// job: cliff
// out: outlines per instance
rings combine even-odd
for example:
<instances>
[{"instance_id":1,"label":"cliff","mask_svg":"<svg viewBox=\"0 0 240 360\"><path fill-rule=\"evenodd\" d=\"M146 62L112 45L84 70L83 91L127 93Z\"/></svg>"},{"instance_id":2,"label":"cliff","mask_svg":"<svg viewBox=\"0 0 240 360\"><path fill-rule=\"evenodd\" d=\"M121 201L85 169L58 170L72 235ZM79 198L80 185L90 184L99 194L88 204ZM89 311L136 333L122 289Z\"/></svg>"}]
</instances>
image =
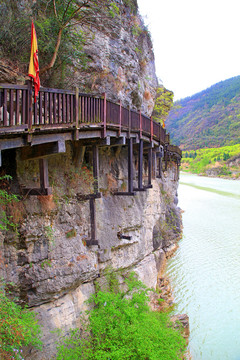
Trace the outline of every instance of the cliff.
<instances>
[{"instance_id":1,"label":"cliff","mask_svg":"<svg viewBox=\"0 0 240 360\"><path fill-rule=\"evenodd\" d=\"M124 189L127 179L127 163L126 148L102 148L100 152L100 188L104 196L100 199L96 199L96 213L98 246L86 246L86 241L90 235L90 218L89 201L80 201L77 194L89 192L92 179L87 162L82 168L73 166L73 149L70 142L65 154L49 157L49 171L50 183L53 188L53 195L45 196L27 196L11 207L9 211L18 227L18 234L9 232L1 235L1 276L8 282L14 282L13 292L22 302L26 303L36 311L43 329L44 353L29 352L27 359L50 359L53 354L57 335L51 331L62 329L64 335L72 328L78 326L81 320L81 313L86 307L85 301L94 290L94 281L102 277L105 268L111 266L114 270L121 269L125 272L133 269L147 286L156 288L162 265L167 254L175 249L181 226L179 210L176 206L177 202L178 168L174 162L170 163L167 170L163 172L162 179L152 179L152 188L132 196L116 196L110 192L117 187ZM38 164L37 160L21 161L19 157L19 150L15 151L11 150L6 158L11 164L12 173L15 172L15 189L23 184L32 189L38 181ZM4 169L9 172L8 163L3 163ZM86 160L92 153L87 151ZM120 233L126 237L121 239Z\"/></svg>"},{"instance_id":2,"label":"cliff","mask_svg":"<svg viewBox=\"0 0 240 360\"><path fill-rule=\"evenodd\" d=\"M13 294L19 297L21 303L26 304L36 312L43 329L44 352L37 352L33 349L26 349L25 358L38 360L51 359L55 352L55 342L59 338L55 330L61 329L63 335L68 334L70 329L81 325L81 312L88 308L85 302L95 289L95 283L104 281L104 270L108 267L125 272L133 269L148 287L156 288L161 276L166 257L173 252L181 232L180 211L177 206L178 173L180 157L176 158L160 138L153 138L152 128L144 133L141 128L132 129L126 127L120 132L113 112L110 117L112 122L107 128L107 134L103 135L99 123L88 124L79 129L63 124L50 128L48 115L42 124L40 120L31 128L15 134L0 132L0 142L2 153L1 173L11 175L13 179L9 185L11 191L21 195L20 201L12 204L7 211L16 225L17 231L2 232L0 239L0 275L9 285ZM77 66L69 66L69 76L63 79L62 87L78 87L80 91L107 95L107 99L117 102L121 100L123 106L142 111L145 115L151 115L154 106L157 84L151 39L137 13L132 13L125 2L122 6L120 30L118 25L100 31L92 30L92 41L85 44L84 50L89 60L86 70ZM0 67L0 81L23 83L23 76L20 63L18 70L11 70L11 63L4 61ZM43 81L43 85L50 86L61 81L59 73L50 71ZM143 187L139 189L139 161L142 165ZM45 100L49 95L44 96L44 111L40 110L44 113L53 106ZM45 195L38 188L39 182L47 183ZM3 104L7 109L7 100L11 101L13 95L4 95ZM133 167L132 179L129 180L129 156ZM136 193L126 190L132 180ZM48 169L38 171L48 158ZM0 111L4 124L8 115ZM149 129L150 119L145 119L145 127ZM56 146L64 148L54 155ZM99 154L98 161L94 152L97 146ZM125 142L127 138L133 147L129 154L130 145ZM99 168L96 176L94 166ZM165 156L163 163L160 154ZM152 178L149 185L149 172ZM31 160L26 154L32 154Z\"/></svg>"}]
</instances>

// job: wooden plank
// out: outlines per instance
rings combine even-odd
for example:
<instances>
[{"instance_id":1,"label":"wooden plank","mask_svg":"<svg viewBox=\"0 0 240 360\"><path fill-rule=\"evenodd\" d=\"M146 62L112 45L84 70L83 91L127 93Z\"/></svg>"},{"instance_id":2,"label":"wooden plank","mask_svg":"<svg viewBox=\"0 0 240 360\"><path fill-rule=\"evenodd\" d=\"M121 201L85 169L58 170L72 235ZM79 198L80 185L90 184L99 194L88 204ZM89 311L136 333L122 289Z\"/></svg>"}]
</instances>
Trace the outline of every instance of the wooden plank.
<instances>
[{"instance_id":1,"label":"wooden plank","mask_svg":"<svg viewBox=\"0 0 240 360\"><path fill-rule=\"evenodd\" d=\"M57 118L57 95L55 92L53 95L53 122L54 124L58 123Z\"/></svg>"},{"instance_id":2,"label":"wooden plank","mask_svg":"<svg viewBox=\"0 0 240 360\"><path fill-rule=\"evenodd\" d=\"M48 93L45 92L44 95L44 124L47 124L48 122Z\"/></svg>"},{"instance_id":3,"label":"wooden plank","mask_svg":"<svg viewBox=\"0 0 240 360\"><path fill-rule=\"evenodd\" d=\"M56 123L60 124L62 121L62 108L61 110L62 102L62 95L60 94L57 95L58 103L58 119Z\"/></svg>"},{"instance_id":4,"label":"wooden plank","mask_svg":"<svg viewBox=\"0 0 240 360\"><path fill-rule=\"evenodd\" d=\"M70 95L67 94L66 97L66 123L70 123Z\"/></svg>"},{"instance_id":5,"label":"wooden plank","mask_svg":"<svg viewBox=\"0 0 240 360\"><path fill-rule=\"evenodd\" d=\"M7 83L0 83L0 88L3 89L16 89L20 90L27 89L27 85L10 84Z\"/></svg>"},{"instance_id":6,"label":"wooden plank","mask_svg":"<svg viewBox=\"0 0 240 360\"><path fill-rule=\"evenodd\" d=\"M74 95L70 95L70 121L73 125L74 121Z\"/></svg>"},{"instance_id":7,"label":"wooden plank","mask_svg":"<svg viewBox=\"0 0 240 360\"><path fill-rule=\"evenodd\" d=\"M43 95L41 91L40 91L38 96L39 98L39 123L40 125L44 123L43 116Z\"/></svg>"},{"instance_id":8,"label":"wooden plank","mask_svg":"<svg viewBox=\"0 0 240 360\"><path fill-rule=\"evenodd\" d=\"M39 121L38 110L38 103L39 99L38 98L36 102L34 102L34 112L33 116L34 122L33 120L33 125L39 125Z\"/></svg>"},{"instance_id":9,"label":"wooden plank","mask_svg":"<svg viewBox=\"0 0 240 360\"><path fill-rule=\"evenodd\" d=\"M16 104L15 119L15 123L16 125L20 125L20 90L16 90Z\"/></svg>"},{"instance_id":10,"label":"wooden plank","mask_svg":"<svg viewBox=\"0 0 240 360\"><path fill-rule=\"evenodd\" d=\"M27 92L27 119L28 129L31 130L32 128L32 115L33 117L32 110L32 80L27 80L28 89Z\"/></svg>"},{"instance_id":11,"label":"wooden plank","mask_svg":"<svg viewBox=\"0 0 240 360\"><path fill-rule=\"evenodd\" d=\"M62 96L62 122L65 123L66 123L66 96L64 93Z\"/></svg>"},{"instance_id":12,"label":"wooden plank","mask_svg":"<svg viewBox=\"0 0 240 360\"><path fill-rule=\"evenodd\" d=\"M22 118L21 120L22 124L27 124L26 108L26 90L23 90L22 93Z\"/></svg>"},{"instance_id":13,"label":"wooden plank","mask_svg":"<svg viewBox=\"0 0 240 360\"><path fill-rule=\"evenodd\" d=\"M105 138L106 136L106 130L107 114L107 108L106 93L104 93L104 97L103 112L103 128L102 137Z\"/></svg>"},{"instance_id":14,"label":"wooden plank","mask_svg":"<svg viewBox=\"0 0 240 360\"><path fill-rule=\"evenodd\" d=\"M120 100L119 107L119 128L118 135L120 138L121 134L122 120L122 105Z\"/></svg>"},{"instance_id":15,"label":"wooden plank","mask_svg":"<svg viewBox=\"0 0 240 360\"><path fill-rule=\"evenodd\" d=\"M7 89L4 89L3 100L3 126L8 126L8 122L7 109Z\"/></svg>"},{"instance_id":16,"label":"wooden plank","mask_svg":"<svg viewBox=\"0 0 240 360\"><path fill-rule=\"evenodd\" d=\"M53 104L52 106L53 98L53 94L51 93L49 93L49 124L53 124Z\"/></svg>"},{"instance_id":17,"label":"wooden plank","mask_svg":"<svg viewBox=\"0 0 240 360\"><path fill-rule=\"evenodd\" d=\"M12 89L10 90L9 103L9 125L12 126L14 125L14 120L13 122L14 118L13 116L14 112L14 90Z\"/></svg>"}]
</instances>

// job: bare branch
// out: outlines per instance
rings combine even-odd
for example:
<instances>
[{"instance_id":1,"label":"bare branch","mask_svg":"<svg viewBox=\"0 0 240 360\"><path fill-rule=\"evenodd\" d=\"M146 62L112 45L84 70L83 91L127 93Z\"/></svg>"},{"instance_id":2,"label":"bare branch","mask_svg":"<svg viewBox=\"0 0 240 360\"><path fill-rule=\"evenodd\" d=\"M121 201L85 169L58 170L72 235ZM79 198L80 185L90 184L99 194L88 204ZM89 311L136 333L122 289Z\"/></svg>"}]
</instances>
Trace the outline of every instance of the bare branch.
<instances>
[{"instance_id":1,"label":"bare branch","mask_svg":"<svg viewBox=\"0 0 240 360\"><path fill-rule=\"evenodd\" d=\"M53 56L49 64L44 67L41 69L40 70L40 74L46 73L45 72L53 67L55 63L59 48L61 42L62 32L63 29L61 28L59 31L57 41L54 52Z\"/></svg>"}]
</instances>

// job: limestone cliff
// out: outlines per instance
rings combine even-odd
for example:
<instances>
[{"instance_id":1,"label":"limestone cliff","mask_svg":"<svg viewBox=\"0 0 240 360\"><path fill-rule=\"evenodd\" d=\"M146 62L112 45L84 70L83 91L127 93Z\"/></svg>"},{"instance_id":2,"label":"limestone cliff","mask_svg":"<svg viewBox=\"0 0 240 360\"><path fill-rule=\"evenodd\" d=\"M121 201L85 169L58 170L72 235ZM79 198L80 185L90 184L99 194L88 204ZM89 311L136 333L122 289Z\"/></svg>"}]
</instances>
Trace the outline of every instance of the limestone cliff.
<instances>
[{"instance_id":1,"label":"limestone cliff","mask_svg":"<svg viewBox=\"0 0 240 360\"><path fill-rule=\"evenodd\" d=\"M77 194L91 192L92 177L88 161L91 157L91 150L87 149L83 166L77 168L74 164L74 154L71 141L67 147L67 152L62 155L58 154L49 158L49 175L53 189L53 195L45 196L27 196L8 210L18 225L18 234L8 232L1 235L1 274L7 281L15 284L13 291L20 299L36 311L43 327L44 352L39 353L29 352L27 359L50 359L54 352L57 335L51 331L61 328L65 334L72 328L79 325L81 312L86 308L85 301L94 290L94 281L102 277L104 269L108 266L125 271L134 270L148 287L156 287L162 264L167 253L175 248L181 225L179 211L177 207L177 165L173 162L168 164L168 169L162 173L162 179L152 179L152 188L132 196L114 196L111 191L117 187L124 189L127 179L127 159L125 147L102 148L100 152L100 189L104 196L96 201L97 237L100 246L86 246L86 239L90 236L89 201L79 201ZM38 181L38 164L36 160L21 161L17 149L15 158L15 151L9 151L6 157L10 160L12 172L15 172L15 188L23 186L34 187ZM2 165L7 172L9 165L6 163ZM120 234L125 235L126 239L121 238Z\"/></svg>"},{"instance_id":2,"label":"limestone cliff","mask_svg":"<svg viewBox=\"0 0 240 360\"><path fill-rule=\"evenodd\" d=\"M66 335L69 329L80 325L81 313L87 306L85 302L94 291L96 279L101 282L106 266L125 271L134 270L147 286L155 288L166 256L174 250L181 230L180 212L177 207L178 161L168 159L167 168L162 167L161 178L152 178L152 188L138 192L133 196L117 196L112 193L116 188L124 192L127 186L128 174L127 146L101 146L99 156L99 190L102 194L101 198L95 200L96 210L96 235L98 246L86 246L91 233L89 200L85 200L81 195L93 193L92 146L82 145L81 157L76 148L76 141L67 141L66 153L49 156L48 164L49 178L54 195L23 196L19 202L9 206L8 213L17 225L18 232L2 232L0 238L0 275L9 283L14 283L12 290L22 303L28 304L37 314L43 329L44 350L40 353L28 348L25 358L38 360L51 359L55 352L55 345L58 335L52 331L61 328ZM87 71L80 71L78 64L70 69L71 76L64 80L64 88L77 87L82 91L98 94L107 93L107 99L117 102L121 100L123 106L139 110L148 115L152 114L158 82L155 73L154 57L150 36L138 15L132 13L126 5L119 1L123 6L120 31L118 27L100 32L93 31L92 41L85 44L85 51L89 59ZM22 160L20 155L21 151L17 148L4 150L2 172L11 175L13 179L10 185L13 192L21 194L24 187L35 188L39 181L38 160ZM22 72L12 71L10 62L4 62L0 67L0 82L22 82ZM151 144L147 141L144 150L144 177L147 184L148 157L147 152ZM135 172L134 181L137 185L138 152L137 143L135 143L133 157ZM56 75L50 73L42 84L55 87ZM18 3L34 3L33 0Z\"/></svg>"}]
</instances>

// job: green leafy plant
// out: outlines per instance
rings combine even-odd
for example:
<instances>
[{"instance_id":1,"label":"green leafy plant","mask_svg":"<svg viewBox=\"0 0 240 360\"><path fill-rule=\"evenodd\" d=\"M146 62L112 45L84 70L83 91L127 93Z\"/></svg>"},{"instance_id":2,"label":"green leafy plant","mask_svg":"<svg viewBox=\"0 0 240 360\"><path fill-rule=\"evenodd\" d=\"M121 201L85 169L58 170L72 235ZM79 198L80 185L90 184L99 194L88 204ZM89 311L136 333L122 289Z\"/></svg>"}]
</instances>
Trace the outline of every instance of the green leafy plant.
<instances>
[{"instance_id":1,"label":"green leafy plant","mask_svg":"<svg viewBox=\"0 0 240 360\"><path fill-rule=\"evenodd\" d=\"M41 263L41 268L44 269L47 265L47 267L51 267L52 266L51 261L52 260L47 259L45 260Z\"/></svg>"},{"instance_id":2,"label":"green leafy plant","mask_svg":"<svg viewBox=\"0 0 240 360\"><path fill-rule=\"evenodd\" d=\"M7 230L10 228L15 231L17 231L16 225L13 221L12 223L12 218L11 216L7 216L6 210L8 205L13 203L19 201L18 197L5 189L6 188L8 183L12 178L11 176L7 175L4 176L0 177L1 186L0 191L0 230Z\"/></svg>"},{"instance_id":3,"label":"green leafy plant","mask_svg":"<svg viewBox=\"0 0 240 360\"><path fill-rule=\"evenodd\" d=\"M0 290L0 357L2 360L17 359L23 359L21 355L22 350L21 350L23 346L31 345L41 350L41 345L42 343L40 339L41 332L34 312L22 307L9 299L4 292L4 286Z\"/></svg>"},{"instance_id":4,"label":"green leafy plant","mask_svg":"<svg viewBox=\"0 0 240 360\"><path fill-rule=\"evenodd\" d=\"M120 360L124 359L139 360L151 359L160 360L174 360L181 359L186 347L186 343L179 330L174 329L170 321L168 313L162 313L150 311L148 304L148 290L136 277L132 272L125 280L123 284L124 291L119 289L114 280L113 285L106 291L98 290L88 301L94 306L89 313L88 324L82 329L73 330L68 338L62 341L58 346L57 360L83 359L86 360Z\"/></svg>"}]
</instances>

